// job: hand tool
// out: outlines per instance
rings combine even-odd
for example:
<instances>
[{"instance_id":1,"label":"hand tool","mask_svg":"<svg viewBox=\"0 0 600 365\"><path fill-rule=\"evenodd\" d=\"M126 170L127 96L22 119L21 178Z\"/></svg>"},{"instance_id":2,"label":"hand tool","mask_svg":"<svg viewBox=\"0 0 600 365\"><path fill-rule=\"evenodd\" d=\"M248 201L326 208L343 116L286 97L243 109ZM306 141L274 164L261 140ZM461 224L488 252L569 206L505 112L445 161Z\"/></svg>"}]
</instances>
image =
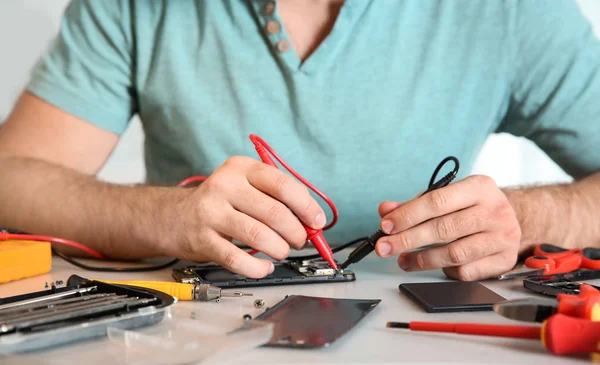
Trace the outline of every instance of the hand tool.
<instances>
[{"instance_id":1,"label":"hand tool","mask_svg":"<svg viewBox=\"0 0 600 365\"><path fill-rule=\"evenodd\" d=\"M523 267L512 270L498 277L501 280L510 279L518 277L524 277L557 274L571 272L582 268L596 270L600 269L600 248L571 249L569 250L550 244L538 244L534 250L534 255L527 258L524 263Z\"/></svg>"},{"instance_id":2,"label":"hand tool","mask_svg":"<svg viewBox=\"0 0 600 365\"><path fill-rule=\"evenodd\" d=\"M123 308L132 308L138 306L148 304L157 300L154 298L147 298L141 299L134 297L121 298L105 303L95 303L86 305L79 308L73 309L60 310L53 313L34 316L7 321L0 323L0 333L4 333L23 329L36 327L61 321L72 320L83 317L89 317L93 315L97 315L103 313L108 313Z\"/></svg>"},{"instance_id":3,"label":"hand tool","mask_svg":"<svg viewBox=\"0 0 600 365\"><path fill-rule=\"evenodd\" d=\"M523 321L536 322L542 322L557 313L593 321L600 321L600 291L590 285L583 284L580 288L580 292L578 295L568 294L558 294L556 300L532 298L511 300L498 303L493 306L493 310L497 313L507 318Z\"/></svg>"},{"instance_id":4,"label":"hand tool","mask_svg":"<svg viewBox=\"0 0 600 365\"><path fill-rule=\"evenodd\" d=\"M153 289L167 294L180 300L209 301L214 300L218 300L222 297L234 297L251 296L254 294L237 291L231 291L225 292L221 290L221 288L208 284L191 284L171 282L151 281L134 280L130 281L113 281L97 279L90 279L110 284L135 286L144 288Z\"/></svg>"},{"instance_id":5,"label":"hand tool","mask_svg":"<svg viewBox=\"0 0 600 365\"><path fill-rule=\"evenodd\" d=\"M127 297L127 295L123 295L121 296L117 296L110 298L99 298L85 302L83 301L60 306L55 308L51 307L32 313L26 313L0 320L0 326L18 323L25 321L48 318L53 315L64 313L75 313L79 310L106 306L113 303L118 303L140 299L138 298Z\"/></svg>"},{"instance_id":6,"label":"hand tool","mask_svg":"<svg viewBox=\"0 0 600 365\"><path fill-rule=\"evenodd\" d=\"M404 328L416 331L448 332L469 335L475 335L532 339L540 339L543 346L551 352L558 355L578 353L593 353L598 352L598 344L600 340L600 322L594 322L561 314L555 314L544 321L542 326L495 325L485 324L455 323L415 322L406 323L388 322L387 328Z\"/></svg>"},{"instance_id":7,"label":"hand tool","mask_svg":"<svg viewBox=\"0 0 600 365\"><path fill-rule=\"evenodd\" d=\"M97 286L92 286L88 287L83 288L70 290L54 294L47 295L42 297L38 297L10 303L0 305L0 315L4 310L34 303L39 303L51 301L57 299L86 294L86 293L93 292L97 290Z\"/></svg>"},{"instance_id":8,"label":"hand tool","mask_svg":"<svg viewBox=\"0 0 600 365\"><path fill-rule=\"evenodd\" d=\"M305 224L304 222L300 221L304 228L307 234L307 241L312 243L323 259L329 263L331 267L339 272L338 266L336 262L333 258L333 254L331 249L324 237L322 230L313 229ZM267 145L261 138L256 135L250 135L250 138L254 145L258 155L263 163L278 168L277 164L273 160L269 155L269 152L273 154L282 163L282 159L271 149L267 150ZM324 194L311 184L306 181L302 181L319 195L323 196ZM285 167L294 175L298 175L286 164Z\"/></svg>"},{"instance_id":9,"label":"hand tool","mask_svg":"<svg viewBox=\"0 0 600 365\"><path fill-rule=\"evenodd\" d=\"M19 316L42 313L46 310L57 308L68 308L69 305L79 304L85 302L90 303L91 301L100 299L107 300L117 297L115 293L102 293L100 294L95 294L64 299L60 299L46 302L29 304L5 310L0 313L0 321L9 318L11 319Z\"/></svg>"},{"instance_id":10,"label":"hand tool","mask_svg":"<svg viewBox=\"0 0 600 365\"><path fill-rule=\"evenodd\" d=\"M420 197L427 194L432 191L446 186L452 182L458 174L459 168L459 162L457 158L453 156L449 156L444 159L438 165L431 178L429 184L428 189L418 196ZM375 250L377 240L384 236L388 235L381 230L379 230L370 236L358 247L349 254L348 258L344 263L340 265L340 269L344 270L350 265L358 262ZM456 167L449 173L436 182L434 182L440 170L449 161L453 161Z\"/></svg>"},{"instance_id":11,"label":"hand tool","mask_svg":"<svg viewBox=\"0 0 600 365\"><path fill-rule=\"evenodd\" d=\"M176 303L176 298L155 290L109 284L88 280L72 274L67 281L65 287L26 293L1 299L0 314L0 353L22 352L51 347L104 336L109 328L129 329L138 328L155 324L162 320L166 314L162 309Z\"/></svg>"}]
</instances>

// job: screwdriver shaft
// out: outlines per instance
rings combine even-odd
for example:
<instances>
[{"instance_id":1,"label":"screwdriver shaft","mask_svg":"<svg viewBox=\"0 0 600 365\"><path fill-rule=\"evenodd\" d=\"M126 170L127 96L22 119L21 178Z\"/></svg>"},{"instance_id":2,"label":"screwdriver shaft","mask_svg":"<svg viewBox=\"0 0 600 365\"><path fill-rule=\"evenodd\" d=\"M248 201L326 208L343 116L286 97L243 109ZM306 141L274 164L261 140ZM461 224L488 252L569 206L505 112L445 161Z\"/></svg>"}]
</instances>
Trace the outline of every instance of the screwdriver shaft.
<instances>
[{"instance_id":1,"label":"screwdriver shaft","mask_svg":"<svg viewBox=\"0 0 600 365\"><path fill-rule=\"evenodd\" d=\"M253 296L253 294L251 293L247 293L238 291L230 292L223 292L222 290L221 295L221 297L236 297L249 296Z\"/></svg>"},{"instance_id":2,"label":"screwdriver shaft","mask_svg":"<svg viewBox=\"0 0 600 365\"><path fill-rule=\"evenodd\" d=\"M5 305L0 305L0 313L6 309L17 307L24 305L54 300L59 298L63 298L79 294L82 294L94 291L98 288L94 285L93 287L89 287L78 289L71 290L63 292L45 296L37 298L30 299L17 302L4 304Z\"/></svg>"},{"instance_id":3,"label":"screwdriver shaft","mask_svg":"<svg viewBox=\"0 0 600 365\"><path fill-rule=\"evenodd\" d=\"M39 302L21 306L10 309L0 312L0 320L1 320L7 317L13 317L16 315L21 315L27 313L38 312L45 309L64 305L73 303L84 302L100 298L113 297L117 295L113 293L101 293L99 294L95 294L80 296L64 299L59 299L46 302Z\"/></svg>"}]
</instances>

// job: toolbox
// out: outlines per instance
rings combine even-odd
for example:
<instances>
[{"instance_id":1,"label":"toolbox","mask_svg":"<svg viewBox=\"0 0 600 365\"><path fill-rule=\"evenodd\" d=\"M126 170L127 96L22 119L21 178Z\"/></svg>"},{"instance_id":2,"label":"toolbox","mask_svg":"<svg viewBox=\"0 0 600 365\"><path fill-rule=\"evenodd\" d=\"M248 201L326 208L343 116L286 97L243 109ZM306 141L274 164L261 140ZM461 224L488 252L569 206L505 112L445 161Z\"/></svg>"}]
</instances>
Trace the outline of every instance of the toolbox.
<instances>
[{"instance_id":1,"label":"toolbox","mask_svg":"<svg viewBox=\"0 0 600 365\"><path fill-rule=\"evenodd\" d=\"M169 306L176 302L174 298L161 292L141 288L106 284L72 275L69 279L66 286L7 298L0 299L0 353L15 353L54 347L94 338L105 336L108 328L132 329L151 325L160 321L165 314L161 309Z\"/></svg>"}]
</instances>

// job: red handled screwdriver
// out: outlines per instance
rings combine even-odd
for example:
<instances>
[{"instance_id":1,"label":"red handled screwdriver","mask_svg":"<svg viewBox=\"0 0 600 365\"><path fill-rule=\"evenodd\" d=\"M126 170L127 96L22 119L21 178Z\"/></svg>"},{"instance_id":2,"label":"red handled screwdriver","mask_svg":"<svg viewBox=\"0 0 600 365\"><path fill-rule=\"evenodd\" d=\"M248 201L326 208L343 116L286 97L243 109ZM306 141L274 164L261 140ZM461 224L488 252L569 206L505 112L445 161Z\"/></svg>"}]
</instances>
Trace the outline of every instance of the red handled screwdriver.
<instances>
[{"instance_id":1,"label":"red handled screwdriver","mask_svg":"<svg viewBox=\"0 0 600 365\"><path fill-rule=\"evenodd\" d=\"M336 262L333 258L333 252L325 239L321 230L316 230L309 227L301 221L302 224L307 234L307 241L311 242L317 250L321 257L329 263L332 268L339 272L338 266ZM278 168L277 164L273 161L260 138L255 135L250 135L250 138L254 145L258 155L263 163Z\"/></svg>"},{"instance_id":2,"label":"red handled screwdriver","mask_svg":"<svg viewBox=\"0 0 600 365\"><path fill-rule=\"evenodd\" d=\"M600 322L595 322L562 314L555 314L544 321L541 327L534 326L502 325L459 323L413 322L408 323L402 322L387 322L387 328L404 328L416 331L448 332L469 335L475 335L532 339L540 339L543 346L552 353L558 355L580 353L593 353L600 352L598 347L600 340Z\"/></svg>"}]
</instances>

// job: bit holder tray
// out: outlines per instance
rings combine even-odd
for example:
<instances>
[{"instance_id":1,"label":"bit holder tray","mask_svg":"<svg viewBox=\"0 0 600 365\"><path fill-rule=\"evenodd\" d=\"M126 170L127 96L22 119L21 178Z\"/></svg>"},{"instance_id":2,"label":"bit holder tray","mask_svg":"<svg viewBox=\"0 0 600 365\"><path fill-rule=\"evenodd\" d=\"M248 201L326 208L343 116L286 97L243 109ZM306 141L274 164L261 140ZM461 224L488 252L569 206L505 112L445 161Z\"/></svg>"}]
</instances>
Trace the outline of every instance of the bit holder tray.
<instances>
[{"instance_id":1,"label":"bit holder tray","mask_svg":"<svg viewBox=\"0 0 600 365\"><path fill-rule=\"evenodd\" d=\"M69 279L66 286L7 298L0 299L0 353L18 353L59 346L99 337L106 336L108 328L132 329L154 325L164 318L164 309L175 302L174 298L161 292L134 287L108 284L82 278L73 274Z\"/></svg>"}]
</instances>

